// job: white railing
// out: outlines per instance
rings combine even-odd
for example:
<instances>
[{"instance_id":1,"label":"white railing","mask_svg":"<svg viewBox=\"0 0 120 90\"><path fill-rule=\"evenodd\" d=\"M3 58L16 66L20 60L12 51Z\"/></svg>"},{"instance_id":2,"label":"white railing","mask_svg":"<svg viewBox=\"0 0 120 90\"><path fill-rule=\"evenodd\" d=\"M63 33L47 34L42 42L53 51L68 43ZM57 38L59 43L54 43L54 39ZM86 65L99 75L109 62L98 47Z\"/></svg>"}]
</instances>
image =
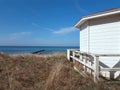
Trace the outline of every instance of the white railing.
<instances>
[{"instance_id":1,"label":"white railing","mask_svg":"<svg viewBox=\"0 0 120 90\"><path fill-rule=\"evenodd\" d=\"M82 64L84 70L86 73L88 68L89 70L89 72L93 74L94 78L94 82L97 82L99 80L100 72L101 71L120 71L120 67L118 68L100 68L100 63L99 65L100 60L99 62L99 57L120 57L120 54L93 54L89 53L81 52L78 50L72 49L68 49L67 52L67 59L70 60L74 60L80 63L81 64Z\"/></svg>"}]
</instances>

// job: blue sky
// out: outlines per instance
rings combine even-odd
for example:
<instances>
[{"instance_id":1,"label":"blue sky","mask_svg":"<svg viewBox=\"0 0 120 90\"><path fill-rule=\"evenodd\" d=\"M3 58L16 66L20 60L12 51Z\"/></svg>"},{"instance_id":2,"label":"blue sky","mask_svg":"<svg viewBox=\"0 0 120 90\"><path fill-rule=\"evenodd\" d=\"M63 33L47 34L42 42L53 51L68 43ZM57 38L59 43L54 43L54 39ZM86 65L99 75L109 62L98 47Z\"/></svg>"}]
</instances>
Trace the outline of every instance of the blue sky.
<instances>
[{"instance_id":1,"label":"blue sky","mask_svg":"<svg viewBox=\"0 0 120 90\"><path fill-rule=\"evenodd\" d=\"M79 30L75 29L74 26L75 24L82 16L109 9L114 8L120 8L120 0L0 0L0 45L5 45L24 46L78 46L79 44Z\"/></svg>"}]
</instances>

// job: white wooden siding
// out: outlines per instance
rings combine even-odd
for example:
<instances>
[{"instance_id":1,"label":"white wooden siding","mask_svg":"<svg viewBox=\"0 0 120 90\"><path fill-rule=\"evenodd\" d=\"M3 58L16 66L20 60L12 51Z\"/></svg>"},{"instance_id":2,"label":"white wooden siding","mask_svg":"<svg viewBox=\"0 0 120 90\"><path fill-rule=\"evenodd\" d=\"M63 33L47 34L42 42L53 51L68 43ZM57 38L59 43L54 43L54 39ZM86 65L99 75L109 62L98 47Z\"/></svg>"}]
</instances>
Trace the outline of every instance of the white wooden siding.
<instances>
[{"instance_id":1,"label":"white wooden siding","mask_svg":"<svg viewBox=\"0 0 120 90\"><path fill-rule=\"evenodd\" d=\"M100 54L104 53L102 54L107 53L107 54L114 53L120 53L120 18L117 14L117 16L113 16L105 18L98 19L96 20L92 20L90 23L90 52L95 53L102 53Z\"/></svg>"},{"instance_id":2,"label":"white wooden siding","mask_svg":"<svg viewBox=\"0 0 120 90\"><path fill-rule=\"evenodd\" d=\"M80 35L80 50L83 51L88 52L88 44L89 36L88 38L89 34L88 36L88 30L87 26L88 26L86 22L81 28Z\"/></svg>"},{"instance_id":3,"label":"white wooden siding","mask_svg":"<svg viewBox=\"0 0 120 90\"><path fill-rule=\"evenodd\" d=\"M80 29L81 29L80 34L80 50L85 52L89 52L99 54L114 54L112 53L118 54L116 53L120 54L120 14L116 15L115 15L107 17L103 17L98 19L94 19L90 20L82 25ZM120 60L120 58L109 57L105 58L101 57L100 60L102 62L107 65L107 66L112 67ZM89 27L88 25L89 22Z\"/></svg>"},{"instance_id":4,"label":"white wooden siding","mask_svg":"<svg viewBox=\"0 0 120 90\"><path fill-rule=\"evenodd\" d=\"M118 54L116 53L120 54L120 18L117 14L117 16L113 16L105 18L101 18L96 20L91 21L90 24L90 52L94 53L107 54L114 54L112 53ZM109 57L105 58L102 57L100 58L101 62L102 62L107 65L107 66L112 67L120 60L120 58Z\"/></svg>"},{"instance_id":5,"label":"white wooden siding","mask_svg":"<svg viewBox=\"0 0 120 90\"><path fill-rule=\"evenodd\" d=\"M120 53L120 22L115 22L111 24L109 22L109 25L104 24L104 25L91 26L90 29L90 52L95 53L102 53L100 54L104 53L108 53L106 54L113 53Z\"/></svg>"}]
</instances>

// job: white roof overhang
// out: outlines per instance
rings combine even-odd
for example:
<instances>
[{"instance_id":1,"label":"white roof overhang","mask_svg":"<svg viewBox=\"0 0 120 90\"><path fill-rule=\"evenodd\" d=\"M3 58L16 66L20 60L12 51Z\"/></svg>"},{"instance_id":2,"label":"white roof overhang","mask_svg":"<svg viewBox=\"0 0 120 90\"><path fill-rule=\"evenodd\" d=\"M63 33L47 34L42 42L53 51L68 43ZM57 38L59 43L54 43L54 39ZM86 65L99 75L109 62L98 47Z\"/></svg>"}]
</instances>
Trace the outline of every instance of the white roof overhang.
<instances>
[{"instance_id":1,"label":"white roof overhang","mask_svg":"<svg viewBox=\"0 0 120 90\"><path fill-rule=\"evenodd\" d=\"M120 14L120 10L116 11L114 11L100 14L88 16L87 17L83 17L80 21L76 22L78 23L76 24L75 25L76 28L80 28L80 26L85 22L89 20L102 17L116 14Z\"/></svg>"}]
</instances>

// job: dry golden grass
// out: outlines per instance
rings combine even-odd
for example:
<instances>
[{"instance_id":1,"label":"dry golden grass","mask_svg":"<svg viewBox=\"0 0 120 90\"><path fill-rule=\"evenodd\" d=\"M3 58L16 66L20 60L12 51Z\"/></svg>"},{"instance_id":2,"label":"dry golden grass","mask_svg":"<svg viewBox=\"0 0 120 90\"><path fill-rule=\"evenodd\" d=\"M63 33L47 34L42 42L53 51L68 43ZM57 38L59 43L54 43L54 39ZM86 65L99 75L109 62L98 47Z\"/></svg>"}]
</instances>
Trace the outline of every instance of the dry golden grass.
<instances>
[{"instance_id":1,"label":"dry golden grass","mask_svg":"<svg viewBox=\"0 0 120 90\"><path fill-rule=\"evenodd\" d=\"M120 90L120 84L119 82L115 83L111 82L106 82L106 81L98 83L99 84L94 84L92 79L86 77L86 78L82 76L73 69L73 63L69 62L66 58L66 54L64 53L55 53L57 54L41 55L24 54L16 55L10 55L0 54L0 90Z\"/></svg>"}]
</instances>

